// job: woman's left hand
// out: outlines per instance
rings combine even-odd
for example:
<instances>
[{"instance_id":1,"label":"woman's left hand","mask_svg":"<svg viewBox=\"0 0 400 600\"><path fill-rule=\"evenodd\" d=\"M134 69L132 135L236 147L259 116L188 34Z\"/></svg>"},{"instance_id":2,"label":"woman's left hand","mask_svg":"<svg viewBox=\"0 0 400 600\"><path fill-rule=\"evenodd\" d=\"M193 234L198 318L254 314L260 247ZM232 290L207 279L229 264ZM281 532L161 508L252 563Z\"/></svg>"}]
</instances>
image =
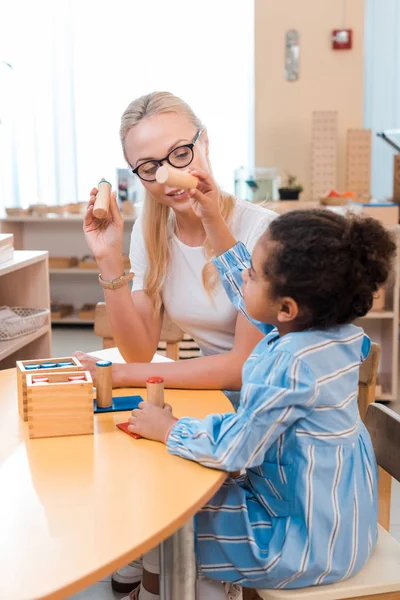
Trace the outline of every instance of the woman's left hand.
<instances>
[{"instance_id":1,"label":"woman's left hand","mask_svg":"<svg viewBox=\"0 0 400 600\"><path fill-rule=\"evenodd\" d=\"M219 203L220 193L211 175L197 169L189 172L194 176L198 178L199 182L198 187L194 189L188 190L191 201L192 208L197 217L201 219L204 224L212 224L221 218Z\"/></svg>"},{"instance_id":2,"label":"woman's left hand","mask_svg":"<svg viewBox=\"0 0 400 600\"><path fill-rule=\"evenodd\" d=\"M91 375L94 384L95 384L96 372L96 362L101 359L82 352L81 351L77 351L72 354L80 361L85 371L89 371Z\"/></svg>"},{"instance_id":3,"label":"woman's left hand","mask_svg":"<svg viewBox=\"0 0 400 600\"><path fill-rule=\"evenodd\" d=\"M140 402L138 409L132 410L132 415L129 419L129 423L128 430L133 433L139 434L141 437L165 443L169 430L175 425L177 421L172 415L172 410L170 406L166 404L163 409L147 402Z\"/></svg>"}]
</instances>

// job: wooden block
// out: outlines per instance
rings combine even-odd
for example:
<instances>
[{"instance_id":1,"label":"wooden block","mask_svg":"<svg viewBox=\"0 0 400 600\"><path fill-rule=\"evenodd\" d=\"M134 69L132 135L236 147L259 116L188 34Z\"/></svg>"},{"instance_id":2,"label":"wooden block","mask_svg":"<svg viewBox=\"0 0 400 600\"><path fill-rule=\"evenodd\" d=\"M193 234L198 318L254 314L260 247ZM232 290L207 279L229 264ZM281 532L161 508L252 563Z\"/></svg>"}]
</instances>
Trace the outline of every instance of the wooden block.
<instances>
[{"instance_id":1,"label":"wooden block","mask_svg":"<svg viewBox=\"0 0 400 600\"><path fill-rule=\"evenodd\" d=\"M175 187L185 189L189 189L196 188L198 184L198 179L194 176L180 169L176 169L166 163L159 168L156 173L156 178L157 182L163 184L167 185L171 187Z\"/></svg>"},{"instance_id":2,"label":"wooden block","mask_svg":"<svg viewBox=\"0 0 400 600\"><path fill-rule=\"evenodd\" d=\"M108 216L111 198L111 184L107 181L105 179L101 179L98 185L98 191L96 196L96 200L93 209L93 214L95 218L100 219L104 219Z\"/></svg>"},{"instance_id":3,"label":"wooden block","mask_svg":"<svg viewBox=\"0 0 400 600\"><path fill-rule=\"evenodd\" d=\"M325 196L328 191L337 187L338 125L338 113L335 111L314 111L312 114L312 136L311 177L311 200L316 201Z\"/></svg>"},{"instance_id":4,"label":"wooden block","mask_svg":"<svg viewBox=\"0 0 400 600\"><path fill-rule=\"evenodd\" d=\"M400 154L398 154L394 156L394 173L393 194L393 201L397 203L400 203Z\"/></svg>"},{"instance_id":5,"label":"wooden block","mask_svg":"<svg viewBox=\"0 0 400 600\"><path fill-rule=\"evenodd\" d=\"M358 196L370 197L371 173L371 153L372 147L371 130L363 129L349 129L347 133L346 175L346 189L350 191L356 192Z\"/></svg>"},{"instance_id":6,"label":"wooden block","mask_svg":"<svg viewBox=\"0 0 400 600\"><path fill-rule=\"evenodd\" d=\"M79 371L83 371L83 366L77 358L73 357L61 357L63 358L50 359L52 358L45 359L21 361L17 361L16 365L17 375L18 399L18 410L20 415L24 421L28 420L27 394L26 383L26 378L28 374L35 375L44 375L44 372L49 370L41 367L40 365L47 363L72 363L72 365L57 366L51 369L52 372L59 373L69 373ZM31 369L28 368L33 365L37 365L39 368Z\"/></svg>"},{"instance_id":7,"label":"wooden block","mask_svg":"<svg viewBox=\"0 0 400 600\"><path fill-rule=\"evenodd\" d=\"M93 434L94 430L93 403L93 382L89 371L76 370L68 372L51 370L47 371L43 370L43 375L50 381L46 383L34 383L35 376L31 374L26 374L26 380L29 438L35 438L88 434ZM82 373L86 378L82 380L69 381L69 377L79 377Z\"/></svg>"}]
</instances>

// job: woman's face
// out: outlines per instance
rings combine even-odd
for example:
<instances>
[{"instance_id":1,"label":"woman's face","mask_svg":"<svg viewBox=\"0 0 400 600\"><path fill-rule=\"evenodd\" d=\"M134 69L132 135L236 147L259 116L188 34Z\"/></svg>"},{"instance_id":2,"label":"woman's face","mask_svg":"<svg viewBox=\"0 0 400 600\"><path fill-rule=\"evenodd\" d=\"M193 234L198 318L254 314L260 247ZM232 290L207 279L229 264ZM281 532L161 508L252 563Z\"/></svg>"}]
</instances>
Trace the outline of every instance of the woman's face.
<instances>
[{"instance_id":1,"label":"woman's face","mask_svg":"<svg viewBox=\"0 0 400 600\"><path fill-rule=\"evenodd\" d=\"M198 131L194 125L184 116L173 113L165 113L143 119L129 131L125 139L125 150L128 161L132 168L136 168L141 164L150 160L160 160L164 158L176 147L192 143ZM156 181L148 182L141 179L140 181L155 200L172 208L179 211L187 210L191 206L187 192L180 193L178 188L161 184ZM198 169L206 172L210 171L208 160L208 140L204 131L193 148L194 154L193 160L183 171Z\"/></svg>"}]
</instances>

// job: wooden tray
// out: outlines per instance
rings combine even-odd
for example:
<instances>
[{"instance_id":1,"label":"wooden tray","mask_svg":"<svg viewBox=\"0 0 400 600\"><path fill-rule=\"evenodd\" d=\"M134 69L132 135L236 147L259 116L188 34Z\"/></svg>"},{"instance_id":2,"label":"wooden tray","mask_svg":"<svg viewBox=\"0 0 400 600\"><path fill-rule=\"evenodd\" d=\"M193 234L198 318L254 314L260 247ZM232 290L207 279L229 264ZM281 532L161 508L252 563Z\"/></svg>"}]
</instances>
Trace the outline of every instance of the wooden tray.
<instances>
[{"instance_id":1,"label":"wooden tray","mask_svg":"<svg viewBox=\"0 0 400 600\"><path fill-rule=\"evenodd\" d=\"M59 269L63 269L63 268L67 269L72 267L76 267L78 264L78 259L75 257L49 257L49 268Z\"/></svg>"},{"instance_id":2,"label":"wooden tray","mask_svg":"<svg viewBox=\"0 0 400 600\"><path fill-rule=\"evenodd\" d=\"M73 305L69 304L52 304L51 307L51 317L53 321L58 320L60 320L65 317L73 313L74 308Z\"/></svg>"},{"instance_id":3,"label":"wooden tray","mask_svg":"<svg viewBox=\"0 0 400 600\"><path fill-rule=\"evenodd\" d=\"M352 198L348 197L324 197L320 198L320 200L321 205L334 206L340 206L348 204L349 200Z\"/></svg>"},{"instance_id":4,"label":"wooden tray","mask_svg":"<svg viewBox=\"0 0 400 600\"><path fill-rule=\"evenodd\" d=\"M83 320L94 320L95 316L95 309L96 305L95 304L91 304L87 303L89 304L84 304L79 311L79 318Z\"/></svg>"},{"instance_id":5,"label":"wooden tray","mask_svg":"<svg viewBox=\"0 0 400 600\"><path fill-rule=\"evenodd\" d=\"M97 263L93 256L86 255L79 260L79 268L86 269L96 269L97 267Z\"/></svg>"}]
</instances>

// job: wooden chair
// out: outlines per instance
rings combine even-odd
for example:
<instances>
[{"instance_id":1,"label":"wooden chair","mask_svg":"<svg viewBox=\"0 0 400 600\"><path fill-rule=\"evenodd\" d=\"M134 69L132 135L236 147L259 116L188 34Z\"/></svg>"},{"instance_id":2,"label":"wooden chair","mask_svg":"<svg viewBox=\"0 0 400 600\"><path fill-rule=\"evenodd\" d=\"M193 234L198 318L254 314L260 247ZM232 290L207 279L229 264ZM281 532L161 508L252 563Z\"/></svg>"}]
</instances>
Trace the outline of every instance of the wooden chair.
<instances>
[{"instance_id":1,"label":"wooden chair","mask_svg":"<svg viewBox=\"0 0 400 600\"><path fill-rule=\"evenodd\" d=\"M260 598L264 600L346 600L354 599L363 600L400 600L400 544L379 524L378 529L378 541L372 556L362 570L350 579L335 584L290 590L257 590L258 596L254 594L254 590L245 591L244 598ZM381 473L400 481L400 416L381 404L373 403L368 406L365 417L365 424L370 434ZM379 493L379 503L385 502L390 504L390 497L382 497Z\"/></svg>"},{"instance_id":2,"label":"wooden chair","mask_svg":"<svg viewBox=\"0 0 400 600\"><path fill-rule=\"evenodd\" d=\"M179 360L179 342L183 340L183 333L180 328L171 322L165 312L164 313L160 337L160 341L166 343L166 356L173 360ZM115 343L113 339L110 325L106 311L106 305L103 301L96 304L94 328L95 334L103 338L103 348L115 347Z\"/></svg>"}]
</instances>

